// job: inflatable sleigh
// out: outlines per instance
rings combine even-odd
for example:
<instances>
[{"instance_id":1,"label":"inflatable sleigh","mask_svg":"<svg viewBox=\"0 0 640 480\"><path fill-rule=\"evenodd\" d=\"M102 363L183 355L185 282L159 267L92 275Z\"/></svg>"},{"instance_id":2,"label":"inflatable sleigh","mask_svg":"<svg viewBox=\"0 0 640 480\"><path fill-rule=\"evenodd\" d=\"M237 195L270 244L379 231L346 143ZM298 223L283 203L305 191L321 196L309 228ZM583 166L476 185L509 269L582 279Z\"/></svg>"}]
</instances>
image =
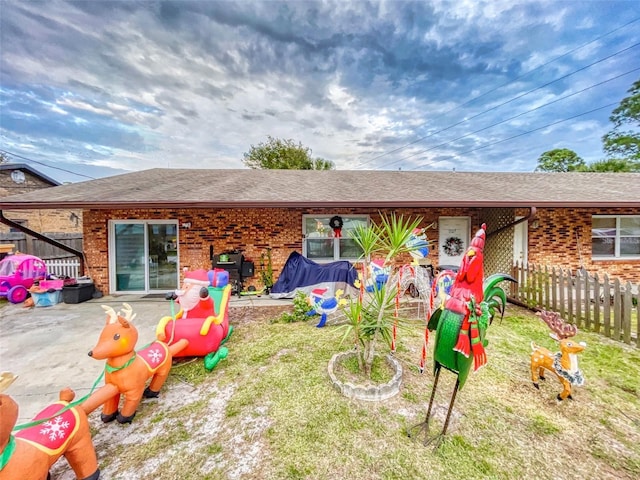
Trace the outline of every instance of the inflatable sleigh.
<instances>
[{"instance_id":1,"label":"inflatable sleigh","mask_svg":"<svg viewBox=\"0 0 640 480\"><path fill-rule=\"evenodd\" d=\"M227 349L222 346L231 335L233 328L229 325L228 306L231 294L231 286L228 282L228 271L216 269L211 271L199 270L185 272L183 285L180 289L167 295L167 299L177 300L181 308L176 315L162 317L156 328L156 337L170 345L182 339L188 339L188 346L177 354L176 357L205 357L205 369L210 370L217 364L219 360L226 357Z\"/></svg>"}]
</instances>

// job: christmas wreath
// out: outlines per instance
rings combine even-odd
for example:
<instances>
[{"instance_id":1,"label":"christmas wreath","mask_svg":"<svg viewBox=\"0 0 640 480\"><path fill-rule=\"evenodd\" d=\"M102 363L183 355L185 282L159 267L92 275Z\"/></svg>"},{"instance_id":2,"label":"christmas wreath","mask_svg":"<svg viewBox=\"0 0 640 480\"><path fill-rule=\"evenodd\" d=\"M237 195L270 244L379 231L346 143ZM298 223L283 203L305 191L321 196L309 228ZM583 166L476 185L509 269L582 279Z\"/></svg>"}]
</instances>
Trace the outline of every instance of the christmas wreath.
<instances>
[{"instance_id":1,"label":"christmas wreath","mask_svg":"<svg viewBox=\"0 0 640 480\"><path fill-rule=\"evenodd\" d=\"M341 232L343 225L343 220L339 215L338 217L337 215L332 217L329 221L329 225L333 230L336 238L341 236Z\"/></svg>"},{"instance_id":2,"label":"christmas wreath","mask_svg":"<svg viewBox=\"0 0 640 480\"><path fill-rule=\"evenodd\" d=\"M463 241L458 237L448 237L443 245L443 249L446 254L450 256L460 256L463 252Z\"/></svg>"}]
</instances>

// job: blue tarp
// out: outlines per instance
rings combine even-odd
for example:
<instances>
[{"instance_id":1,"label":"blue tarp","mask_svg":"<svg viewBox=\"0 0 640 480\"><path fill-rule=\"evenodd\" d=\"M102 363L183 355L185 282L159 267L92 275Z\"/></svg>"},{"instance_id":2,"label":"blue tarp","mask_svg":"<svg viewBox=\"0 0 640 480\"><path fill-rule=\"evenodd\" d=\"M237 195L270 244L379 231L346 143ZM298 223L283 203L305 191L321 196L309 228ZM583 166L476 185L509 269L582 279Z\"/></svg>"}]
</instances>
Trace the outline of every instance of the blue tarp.
<instances>
[{"instance_id":1,"label":"blue tarp","mask_svg":"<svg viewBox=\"0 0 640 480\"><path fill-rule=\"evenodd\" d=\"M357 271L349 261L339 261L326 264L319 264L304 257L299 252L293 252L288 258L278 279L271 288L271 298L294 298L297 291L302 291L307 295L316 289L327 289L323 296L327 298L334 296L336 290L340 289L347 293L350 286L355 289L354 284L357 278Z\"/></svg>"}]
</instances>

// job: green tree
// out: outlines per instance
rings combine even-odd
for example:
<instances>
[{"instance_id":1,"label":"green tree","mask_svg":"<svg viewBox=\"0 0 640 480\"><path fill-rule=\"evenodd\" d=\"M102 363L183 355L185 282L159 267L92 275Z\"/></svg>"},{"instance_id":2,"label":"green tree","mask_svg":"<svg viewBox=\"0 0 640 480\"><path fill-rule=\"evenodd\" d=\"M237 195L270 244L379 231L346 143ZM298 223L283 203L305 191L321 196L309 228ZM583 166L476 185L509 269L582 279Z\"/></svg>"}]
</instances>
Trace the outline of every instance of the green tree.
<instances>
[{"instance_id":1,"label":"green tree","mask_svg":"<svg viewBox=\"0 0 640 480\"><path fill-rule=\"evenodd\" d=\"M606 172L627 173L640 171L638 163L622 159L604 159L606 160L597 161L589 164L583 171L601 173Z\"/></svg>"},{"instance_id":2,"label":"green tree","mask_svg":"<svg viewBox=\"0 0 640 480\"><path fill-rule=\"evenodd\" d=\"M585 161L573 151L569 149L555 149L543 153L538 159L538 165L534 171L553 172L561 172L578 171L583 170L586 166Z\"/></svg>"},{"instance_id":3,"label":"green tree","mask_svg":"<svg viewBox=\"0 0 640 480\"><path fill-rule=\"evenodd\" d=\"M268 141L260 144L256 146L252 145L250 151L243 154L243 161L246 166L253 169L287 169L310 170L331 170L335 168L333 162L320 158L312 158L311 153L311 149L305 147L300 143L296 144L292 139L280 139L268 136Z\"/></svg>"},{"instance_id":4,"label":"green tree","mask_svg":"<svg viewBox=\"0 0 640 480\"><path fill-rule=\"evenodd\" d=\"M610 116L610 120L614 125L613 129L603 137L603 148L609 158L626 160L631 163L629 171L640 171L640 130L637 128L640 127L640 80L637 80L628 91L630 95L624 98ZM630 127L634 130L622 130L626 127Z\"/></svg>"}]
</instances>

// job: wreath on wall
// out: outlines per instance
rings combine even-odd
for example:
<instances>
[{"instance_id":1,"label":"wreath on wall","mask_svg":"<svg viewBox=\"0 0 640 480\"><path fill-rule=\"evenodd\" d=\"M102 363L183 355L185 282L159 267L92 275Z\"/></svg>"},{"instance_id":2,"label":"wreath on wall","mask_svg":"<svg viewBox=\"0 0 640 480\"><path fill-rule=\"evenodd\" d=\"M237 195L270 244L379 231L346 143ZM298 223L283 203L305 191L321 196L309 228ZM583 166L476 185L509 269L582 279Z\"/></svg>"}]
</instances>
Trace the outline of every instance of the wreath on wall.
<instances>
[{"instance_id":1,"label":"wreath on wall","mask_svg":"<svg viewBox=\"0 0 640 480\"><path fill-rule=\"evenodd\" d=\"M463 249L463 241L458 237L448 237L443 245L443 249L446 254L450 256L458 256L462 254L464 250Z\"/></svg>"},{"instance_id":2,"label":"wreath on wall","mask_svg":"<svg viewBox=\"0 0 640 480\"><path fill-rule=\"evenodd\" d=\"M343 225L343 219L339 216L334 216L329 220L329 224L332 229L333 229L335 236L336 237L341 237L341 232Z\"/></svg>"}]
</instances>

